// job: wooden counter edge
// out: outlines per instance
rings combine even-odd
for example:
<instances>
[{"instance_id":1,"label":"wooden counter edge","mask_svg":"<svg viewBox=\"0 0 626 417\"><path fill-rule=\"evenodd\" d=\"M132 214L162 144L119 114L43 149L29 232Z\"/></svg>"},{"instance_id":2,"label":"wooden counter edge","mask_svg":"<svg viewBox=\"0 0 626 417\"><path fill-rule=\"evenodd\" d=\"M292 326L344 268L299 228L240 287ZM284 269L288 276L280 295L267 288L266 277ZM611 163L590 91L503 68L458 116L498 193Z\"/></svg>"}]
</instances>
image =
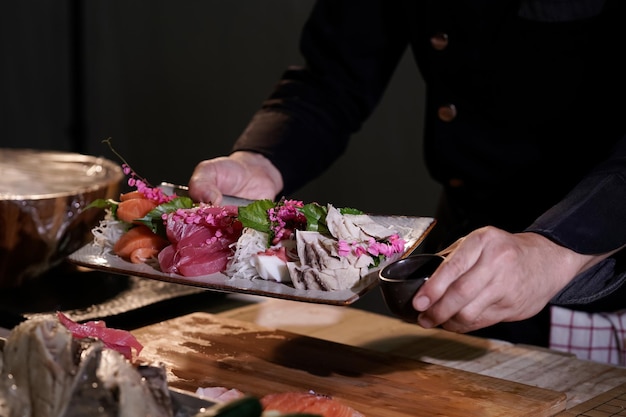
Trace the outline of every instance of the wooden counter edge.
<instances>
[{"instance_id":1,"label":"wooden counter edge","mask_svg":"<svg viewBox=\"0 0 626 417\"><path fill-rule=\"evenodd\" d=\"M592 415L587 413L593 410L598 410L598 407L604 406L608 408L613 407L617 408L621 407L622 411L626 405L626 383L624 383L604 393L590 399L571 408L556 415L555 417L571 417ZM620 405L610 403L613 401L620 401ZM622 414L613 413L609 414L601 414L604 415L624 415ZM618 397L624 397L619 400Z\"/></svg>"}]
</instances>

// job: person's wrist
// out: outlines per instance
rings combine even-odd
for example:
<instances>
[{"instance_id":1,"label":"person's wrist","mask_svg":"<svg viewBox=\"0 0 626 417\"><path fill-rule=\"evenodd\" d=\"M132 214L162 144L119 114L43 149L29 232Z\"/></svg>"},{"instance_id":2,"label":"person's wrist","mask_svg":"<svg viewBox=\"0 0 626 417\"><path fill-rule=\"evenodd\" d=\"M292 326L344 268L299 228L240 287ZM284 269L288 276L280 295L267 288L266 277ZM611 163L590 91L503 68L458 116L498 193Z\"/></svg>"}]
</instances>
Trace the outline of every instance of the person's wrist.
<instances>
[{"instance_id":1,"label":"person's wrist","mask_svg":"<svg viewBox=\"0 0 626 417\"><path fill-rule=\"evenodd\" d=\"M559 264L559 268L563 271L569 271L564 275L570 278L568 282L575 276L596 264L608 256L608 254L604 255L599 255L581 254L556 242L541 234L533 232L524 232L535 239L537 247L541 248L542 252Z\"/></svg>"}]
</instances>

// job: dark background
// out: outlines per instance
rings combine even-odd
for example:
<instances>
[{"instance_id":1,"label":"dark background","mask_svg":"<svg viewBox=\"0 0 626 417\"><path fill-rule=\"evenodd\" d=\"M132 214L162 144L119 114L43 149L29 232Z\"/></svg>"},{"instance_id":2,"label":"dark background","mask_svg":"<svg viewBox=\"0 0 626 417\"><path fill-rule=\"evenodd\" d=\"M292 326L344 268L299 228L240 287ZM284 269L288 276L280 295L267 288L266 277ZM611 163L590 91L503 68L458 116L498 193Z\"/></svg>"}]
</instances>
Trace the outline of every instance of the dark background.
<instances>
[{"instance_id":1,"label":"dark background","mask_svg":"<svg viewBox=\"0 0 626 417\"><path fill-rule=\"evenodd\" d=\"M115 147L138 173L154 184L164 180L186 184L197 162L225 154L288 65L303 63L297 47L300 31L314 0L14 0L0 2L0 149L12 147L63 150L107 157L119 162L102 141L110 136ZM433 216L439 188L428 176L422 162L423 83L408 51L379 107L354 139L346 154L320 178L290 197L358 208L370 213ZM354 306L386 313L377 290L356 302Z\"/></svg>"},{"instance_id":2,"label":"dark background","mask_svg":"<svg viewBox=\"0 0 626 417\"><path fill-rule=\"evenodd\" d=\"M154 183L164 180L185 184L199 161L227 153L232 143L288 65L302 63L298 48L299 33L314 0L184 0L180 1L154 0L20 0L0 2L0 147L22 147L73 151L117 159L101 141L111 136L113 144L138 173ZM438 188L428 177L422 163L421 135L423 107L421 79L408 52L379 108L353 141L347 153L323 176L294 195L304 201L331 202L337 206L349 206L376 213L432 216Z\"/></svg>"}]
</instances>

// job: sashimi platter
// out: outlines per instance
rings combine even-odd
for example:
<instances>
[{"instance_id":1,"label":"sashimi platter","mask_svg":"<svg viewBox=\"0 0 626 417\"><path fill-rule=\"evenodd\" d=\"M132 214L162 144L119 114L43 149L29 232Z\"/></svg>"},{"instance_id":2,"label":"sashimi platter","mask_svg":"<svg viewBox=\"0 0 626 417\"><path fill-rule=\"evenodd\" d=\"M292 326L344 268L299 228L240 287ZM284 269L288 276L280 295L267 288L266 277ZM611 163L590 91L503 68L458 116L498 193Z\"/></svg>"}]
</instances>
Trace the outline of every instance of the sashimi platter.
<instances>
[{"instance_id":1,"label":"sashimi platter","mask_svg":"<svg viewBox=\"0 0 626 417\"><path fill-rule=\"evenodd\" d=\"M424 239L436 222L432 217L386 216L366 214L357 209L281 198L277 201L237 199L236 204L230 204L227 197L220 206L194 202L188 196L150 185L124 163L123 168L134 190L120 195L119 201L98 200L85 209L105 211L104 219L92 231L93 241L69 256L69 262L88 268L194 286L219 291L250 294L310 302L339 305L350 305L378 284L378 271L387 264L411 253Z\"/></svg>"}]
</instances>

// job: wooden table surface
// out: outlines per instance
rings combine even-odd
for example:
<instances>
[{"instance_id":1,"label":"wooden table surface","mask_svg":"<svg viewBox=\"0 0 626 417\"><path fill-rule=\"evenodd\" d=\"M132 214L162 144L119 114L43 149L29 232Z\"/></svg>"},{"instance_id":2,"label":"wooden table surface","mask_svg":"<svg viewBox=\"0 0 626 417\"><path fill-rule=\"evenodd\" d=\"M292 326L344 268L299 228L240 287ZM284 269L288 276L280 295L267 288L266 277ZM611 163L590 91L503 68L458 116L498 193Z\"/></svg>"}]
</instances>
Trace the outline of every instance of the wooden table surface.
<instances>
[{"instance_id":1,"label":"wooden table surface","mask_svg":"<svg viewBox=\"0 0 626 417\"><path fill-rule=\"evenodd\" d=\"M172 387L193 392L199 387L216 387L234 388L259 398L269 394L292 392L314 392L324 396L329 396L369 417L429 417L436 416L459 417L553 417L566 409L566 397L564 393L487 376L378 351L343 344L204 312L196 312L133 330L143 347L139 357L148 362L160 362L167 370L168 384Z\"/></svg>"},{"instance_id":2,"label":"wooden table surface","mask_svg":"<svg viewBox=\"0 0 626 417\"><path fill-rule=\"evenodd\" d=\"M250 322L269 328L273 328L382 352L388 352L426 362L562 392L567 395L567 410L562 416L593 416L597 417L626 416L626 368L578 359L572 355L532 346L516 345L506 342L457 334L438 329L427 329L387 316L352 308L313 304L276 299L263 299L258 302L219 312L217 316Z\"/></svg>"}]
</instances>

